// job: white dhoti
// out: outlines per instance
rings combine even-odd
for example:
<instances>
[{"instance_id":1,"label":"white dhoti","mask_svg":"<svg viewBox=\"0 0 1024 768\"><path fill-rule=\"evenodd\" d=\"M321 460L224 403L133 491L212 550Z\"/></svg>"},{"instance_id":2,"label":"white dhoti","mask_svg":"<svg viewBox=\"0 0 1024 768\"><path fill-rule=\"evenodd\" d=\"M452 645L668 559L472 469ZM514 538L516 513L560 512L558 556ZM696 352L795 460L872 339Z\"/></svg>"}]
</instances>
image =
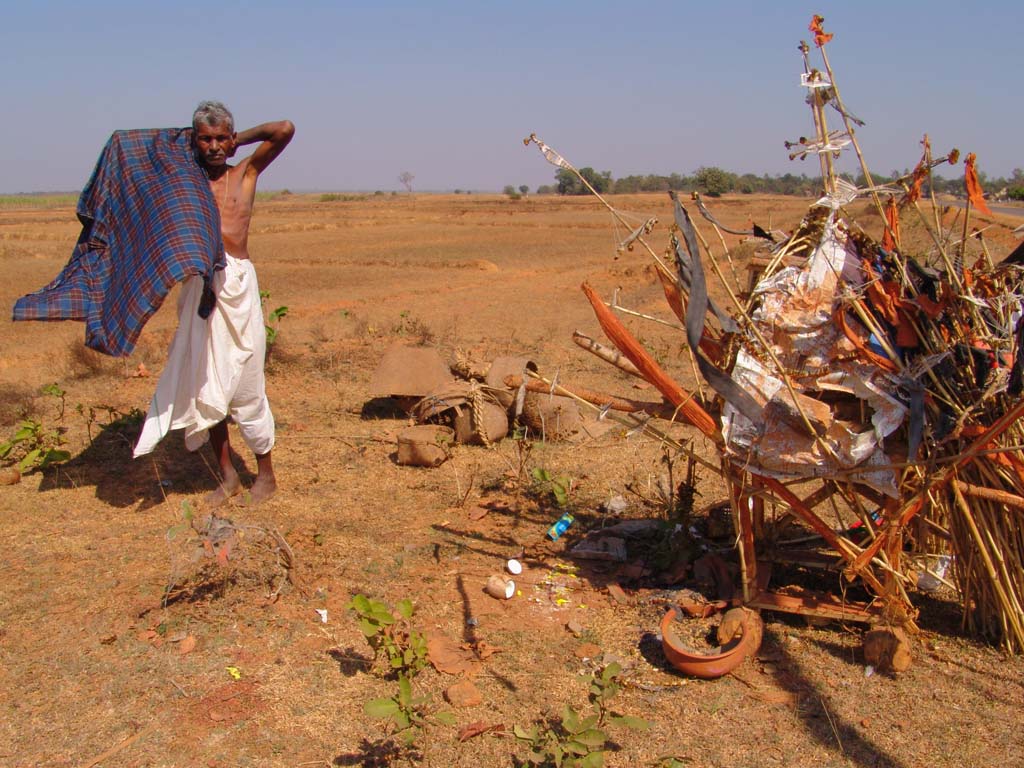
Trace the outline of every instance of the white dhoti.
<instances>
[{"instance_id":1,"label":"white dhoti","mask_svg":"<svg viewBox=\"0 0 1024 768\"><path fill-rule=\"evenodd\" d=\"M201 276L192 276L183 285L178 304L179 323L134 453L135 457L150 453L169 430L184 428L186 448L195 451L207 441L209 429L231 415L247 445L257 455L267 454L274 446L274 419L266 396L264 370L266 338L256 273L251 262L226 255L227 267L214 273L213 281L216 303L208 319L199 318L198 308L204 290Z\"/></svg>"}]
</instances>

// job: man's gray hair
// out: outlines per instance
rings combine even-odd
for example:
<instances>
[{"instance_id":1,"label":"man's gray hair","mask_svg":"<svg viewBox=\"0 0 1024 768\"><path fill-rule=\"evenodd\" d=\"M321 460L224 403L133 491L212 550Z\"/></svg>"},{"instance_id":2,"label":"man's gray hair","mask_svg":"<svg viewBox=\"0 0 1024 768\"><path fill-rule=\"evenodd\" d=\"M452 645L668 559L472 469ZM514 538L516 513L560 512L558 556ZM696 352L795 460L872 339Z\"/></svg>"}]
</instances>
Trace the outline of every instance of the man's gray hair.
<instances>
[{"instance_id":1,"label":"man's gray hair","mask_svg":"<svg viewBox=\"0 0 1024 768\"><path fill-rule=\"evenodd\" d=\"M198 129L200 125L211 127L227 124L232 133L234 130L234 121L232 113L220 101L208 101L200 102L194 113L192 124L194 129Z\"/></svg>"}]
</instances>

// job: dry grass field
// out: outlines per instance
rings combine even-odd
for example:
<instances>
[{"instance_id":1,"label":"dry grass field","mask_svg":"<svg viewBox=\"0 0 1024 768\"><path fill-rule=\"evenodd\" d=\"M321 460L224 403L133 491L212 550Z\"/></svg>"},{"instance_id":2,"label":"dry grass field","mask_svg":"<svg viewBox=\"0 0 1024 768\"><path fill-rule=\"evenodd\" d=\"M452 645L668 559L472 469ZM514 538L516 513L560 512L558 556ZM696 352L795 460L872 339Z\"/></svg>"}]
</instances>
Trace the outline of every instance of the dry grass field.
<instances>
[{"instance_id":1,"label":"dry grass field","mask_svg":"<svg viewBox=\"0 0 1024 768\"><path fill-rule=\"evenodd\" d=\"M909 768L1024 764L1024 663L961 635L956 603L919 595L922 625L912 668L900 677L865 675L858 625L811 626L793 617L768 614L761 652L733 675L710 682L683 679L666 667L657 637L660 591L614 565L571 561L565 548L606 521L599 505L620 493L631 503L625 517L660 515L647 490L664 468L658 444L594 422L574 441L457 448L452 460L434 470L397 466L394 435L408 422L370 402L369 379L386 348L396 341L433 346L447 359L457 349L486 361L500 355L527 355L562 382L642 400L658 398L571 343L573 329L601 337L579 284L587 279L605 298L667 319L661 287L640 249L615 259L616 234L608 214L592 199L530 198L517 201L486 195L375 196L325 201L314 195L287 195L259 202L249 243L270 308L287 305L268 370L268 389L278 424L278 495L261 507L231 506L225 513L243 533L230 559L209 558L184 518L215 485L210 453L189 454L175 433L151 456L132 461L133 409L146 410L175 325L173 295L150 323L132 359L115 361L84 350L80 323L10 323L14 299L47 283L65 263L80 230L70 207L0 207L0 305L8 309L0 339L0 442L27 416L61 430L72 459L0 488L0 766L177 766L190 768L375 765L506 766L527 755L510 730L587 705L587 686L579 677L616 658L628 669L612 709L651 722L647 732L612 727L607 766L885 766ZM406 597L415 602L414 626L465 651L467 670L457 677L428 668L415 678L414 690L455 715L457 726L429 725L408 751L390 740L387 724L363 713L367 700L394 695L397 685L370 667L371 652L346 604L359 593L393 604ZM791 229L807 209L805 200L736 196L711 204L727 223ZM684 386L693 384L679 332L631 319L628 324ZM544 535L561 511L529 475L533 468L571 479L575 524L557 544ZM617 207L662 221L648 240L661 250L672 213L666 195L616 198ZM483 582L515 555L527 565L515 597L501 602L482 593ZM475 706L452 706L443 695L460 677L472 680L481 697ZM1012 248L1011 217L1001 217L985 236L997 258ZM709 472L699 478L697 508L718 500L722 486ZM506 729L458 741L458 730L476 721ZM669 431L711 456L712 448L678 425ZM294 558L291 570L282 567L284 548L268 532L278 530ZM251 482L254 461L242 451L237 460ZM54 382L64 398L40 391Z\"/></svg>"}]
</instances>

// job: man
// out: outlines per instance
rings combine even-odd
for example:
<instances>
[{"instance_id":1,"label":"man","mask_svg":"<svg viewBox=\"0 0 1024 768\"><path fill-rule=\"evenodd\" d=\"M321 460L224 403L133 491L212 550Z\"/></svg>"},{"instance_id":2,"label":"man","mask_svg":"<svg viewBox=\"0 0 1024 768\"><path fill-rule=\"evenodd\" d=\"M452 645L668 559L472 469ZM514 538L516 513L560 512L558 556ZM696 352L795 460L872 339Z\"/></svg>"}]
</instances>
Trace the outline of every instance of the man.
<instances>
[{"instance_id":1,"label":"man","mask_svg":"<svg viewBox=\"0 0 1024 768\"><path fill-rule=\"evenodd\" d=\"M203 101L194 113L192 142L196 159L205 173L219 214L226 266L214 274L212 285L216 300L208 316L202 311L204 286L201 276L190 277L183 287L179 303L179 325L135 452L135 457L150 452L169 429L185 427L186 446L193 451L204 443L208 433L221 473L220 485L204 499L208 506L219 506L243 490L232 461L227 421L229 415L256 457L258 476L248 493L248 501L256 505L272 496L277 487L271 457L274 440L274 422L264 388L265 334L257 281L248 250L248 235L258 177L283 151L295 133L291 121L268 122L236 134L232 114L219 102ZM254 153L233 166L227 163L239 147L259 143Z\"/></svg>"}]
</instances>

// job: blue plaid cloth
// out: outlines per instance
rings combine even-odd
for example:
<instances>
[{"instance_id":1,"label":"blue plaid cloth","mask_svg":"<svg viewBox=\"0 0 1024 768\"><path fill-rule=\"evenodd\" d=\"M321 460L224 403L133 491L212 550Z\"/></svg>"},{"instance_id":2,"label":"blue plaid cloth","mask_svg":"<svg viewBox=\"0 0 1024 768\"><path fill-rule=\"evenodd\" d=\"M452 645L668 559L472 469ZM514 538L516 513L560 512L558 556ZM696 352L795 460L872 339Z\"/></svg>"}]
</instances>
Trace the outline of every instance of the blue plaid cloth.
<instances>
[{"instance_id":1,"label":"blue plaid cloth","mask_svg":"<svg viewBox=\"0 0 1024 768\"><path fill-rule=\"evenodd\" d=\"M18 299L13 309L13 320L76 320L86 322L86 346L113 356L130 355L146 321L157 310L174 285L192 275L201 274L208 284L214 270L224 266L219 214L206 176L193 154L190 129L119 130L111 136L78 202L77 214L84 227L68 263L55 280L41 290ZM213 304L206 303L206 315Z\"/></svg>"}]
</instances>

